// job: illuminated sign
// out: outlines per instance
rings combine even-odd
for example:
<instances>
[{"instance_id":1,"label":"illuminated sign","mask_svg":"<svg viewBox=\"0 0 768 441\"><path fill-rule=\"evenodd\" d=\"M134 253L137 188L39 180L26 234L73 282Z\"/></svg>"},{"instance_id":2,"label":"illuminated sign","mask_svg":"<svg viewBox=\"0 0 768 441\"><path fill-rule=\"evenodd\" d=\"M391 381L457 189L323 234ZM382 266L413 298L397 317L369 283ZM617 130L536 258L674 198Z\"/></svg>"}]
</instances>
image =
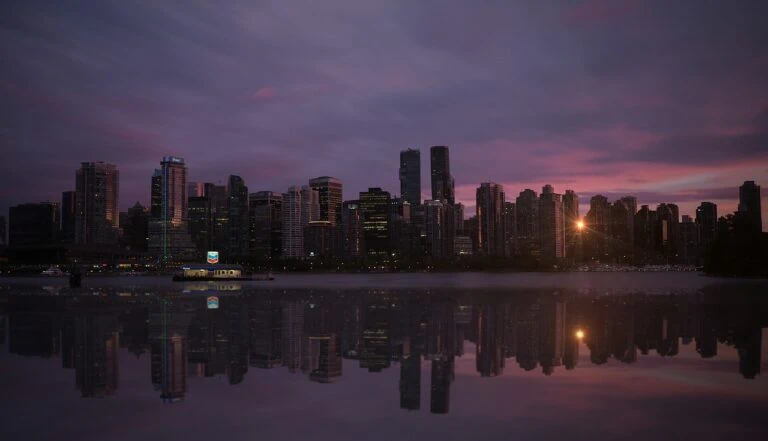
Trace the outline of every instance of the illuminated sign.
<instances>
[{"instance_id":1,"label":"illuminated sign","mask_svg":"<svg viewBox=\"0 0 768 441\"><path fill-rule=\"evenodd\" d=\"M207 254L207 262L210 264L215 264L219 262L219 255L218 251L208 251Z\"/></svg>"},{"instance_id":2,"label":"illuminated sign","mask_svg":"<svg viewBox=\"0 0 768 441\"><path fill-rule=\"evenodd\" d=\"M207 297L207 308L210 309L218 309L219 307L219 298L215 296L209 296L211 297Z\"/></svg>"}]
</instances>

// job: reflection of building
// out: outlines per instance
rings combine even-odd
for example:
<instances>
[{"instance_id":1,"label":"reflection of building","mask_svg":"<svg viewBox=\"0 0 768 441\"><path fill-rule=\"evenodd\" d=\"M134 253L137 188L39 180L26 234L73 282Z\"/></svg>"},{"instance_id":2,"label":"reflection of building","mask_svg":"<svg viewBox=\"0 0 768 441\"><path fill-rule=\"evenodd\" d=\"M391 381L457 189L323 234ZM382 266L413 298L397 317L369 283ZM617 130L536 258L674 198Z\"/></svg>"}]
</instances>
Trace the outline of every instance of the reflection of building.
<instances>
[{"instance_id":1,"label":"reflection of building","mask_svg":"<svg viewBox=\"0 0 768 441\"><path fill-rule=\"evenodd\" d=\"M417 347L411 344L411 340L404 343L403 356L401 361L400 380L399 386L400 388L400 409L415 410L420 409L421 377L421 357Z\"/></svg>"},{"instance_id":2,"label":"reflection of building","mask_svg":"<svg viewBox=\"0 0 768 441\"><path fill-rule=\"evenodd\" d=\"M118 325L117 317L110 314L84 313L75 318L75 362L76 384L83 397L103 397L115 394L118 388L119 375L118 352L119 348Z\"/></svg>"},{"instance_id":3,"label":"reflection of building","mask_svg":"<svg viewBox=\"0 0 768 441\"><path fill-rule=\"evenodd\" d=\"M360 368L366 368L371 372L378 372L390 366L390 311L386 304L371 303L367 306L365 310L363 335L362 342L362 349L360 357Z\"/></svg>"},{"instance_id":4,"label":"reflection of building","mask_svg":"<svg viewBox=\"0 0 768 441\"><path fill-rule=\"evenodd\" d=\"M282 332L281 339L282 347L283 365L287 367L292 374L301 368L301 359L303 347L304 317L304 303L292 301L290 302L285 302L282 307Z\"/></svg>"},{"instance_id":5,"label":"reflection of building","mask_svg":"<svg viewBox=\"0 0 768 441\"><path fill-rule=\"evenodd\" d=\"M342 360L336 349L336 334L327 334L329 335L309 336L309 342L310 364L311 368L310 373L310 380L315 382L324 383L330 383L335 381L342 376Z\"/></svg>"},{"instance_id":6,"label":"reflection of building","mask_svg":"<svg viewBox=\"0 0 768 441\"><path fill-rule=\"evenodd\" d=\"M504 309L502 305L490 304L485 304L475 307L475 322L477 327L476 358L476 370L484 377L488 377L497 376L503 373L505 362L505 347L503 342L505 331L505 324Z\"/></svg>"},{"instance_id":7,"label":"reflection of building","mask_svg":"<svg viewBox=\"0 0 768 441\"><path fill-rule=\"evenodd\" d=\"M283 363L283 344L282 340L283 326L282 322L283 316L282 305L270 299L253 299L248 303L249 315L249 362L250 366L267 369L279 366Z\"/></svg>"},{"instance_id":8,"label":"reflection of building","mask_svg":"<svg viewBox=\"0 0 768 441\"><path fill-rule=\"evenodd\" d=\"M553 373L555 367L560 366L564 355L565 335L565 315L566 311L565 304L559 301L544 301L541 306L539 318L540 327L539 338L540 347L539 352L539 361L542 367L543 372L547 375Z\"/></svg>"},{"instance_id":9,"label":"reflection of building","mask_svg":"<svg viewBox=\"0 0 768 441\"><path fill-rule=\"evenodd\" d=\"M454 356L432 360L430 409L431 413L440 414L447 414L449 411L450 397L450 385L453 380L454 368Z\"/></svg>"}]
</instances>

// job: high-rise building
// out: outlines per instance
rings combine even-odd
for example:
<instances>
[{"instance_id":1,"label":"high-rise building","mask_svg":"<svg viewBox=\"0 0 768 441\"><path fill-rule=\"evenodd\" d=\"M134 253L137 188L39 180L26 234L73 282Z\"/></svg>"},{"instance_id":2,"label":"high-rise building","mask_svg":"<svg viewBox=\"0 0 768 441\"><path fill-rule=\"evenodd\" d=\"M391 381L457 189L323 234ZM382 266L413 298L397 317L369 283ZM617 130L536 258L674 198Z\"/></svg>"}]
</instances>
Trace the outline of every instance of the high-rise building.
<instances>
[{"instance_id":1,"label":"high-rise building","mask_svg":"<svg viewBox=\"0 0 768 441\"><path fill-rule=\"evenodd\" d=\"M187 194L188 198L201 197L205 195L205 187L203 182L198 182L192 181L187 184Z\"/></svg>"},{"instance_id":2,"label":"high-rise building","mask_svg":"<svg viewBox=\"0 0 768 441\"><path fill-rule=\"evenodd\" d=\"M752 229L757 232L762 232L762 222L761 205L760 186L753 181L745 181L743 185L739 187L739 200L738 211L747 218Z\"/></svg>"},{"instance_id":3,"label":"high-rise building","mask_svg":"<svg viewBox=\"0 0 768 441\"><path fill-rule=\"evenodd\" d=\"M464 235L464 226L465 206L461 203L458 202L453 205L454 225L456 235Z\"/></svg>"},{"instance_id":4,"label":"high-rise building","mask_svg":"<svg viewBox=\"0 0 768 441\"><path fill-rule=\"evenodd\" d=\"M249 233L250 249L250 255L258 259L271 259L280 258L282 251L282 206L283 198L282 194L269 191L260 191L249 195L249 214L250 229Z\"/></svg>"},{"instance_id":5,"label":"high-rise building","mask_svg":"<svg viewBox=\"0 0 768 441\"><path fill-rule=\"evenodd\" d=\"M539 226L541 249L541 256L549 260L562 259L565 257L565 219L562 202L562 195L554 193L554 188L550 185L544 185L539 201Z\"/></svg>"},{"instance_id":6,"label":"high-rise building","mask_svg":"<svg viewBox=\"0 0 768 441\"><path fill-rule=\"evenodd\" d=\"M519 195L516 200L517 252L519 255L531 257L540 255L539 220L539 203L537 193L530 189L524 189Z\"/></svg>"},{"instance_id":7,"label":"high-rise building","mask_svg":"<svg viewBox=\"0 0 768 441\"><path fill-rule=\"evenodd\" d=\"M76 191L66 191L62 193L61 210L61 240L65 243L74 243L75 239L76 223Z\"/></svg>"},{"instance_id":8,"label":"high-rise building","mask_svg":"<svg viewBox=\"0 0 768 441\"><path fill-rule=\"evenodd\" d=\"M76 197L75 242L81 244L113 244L117 242L119 223L119 173L116 166L102 162L83 162L76 173Z\"/></svg>"},{"instance_id":9,"label":"high-rise building","mask_svg":"<svg viewBox=\"0 0 768 441\"><path fill-rule=\"evenodd\" d=\"M695 223L691 217L687 215L684 215L680 224L680 240L679 257L678 262L683 264L694 265L700 263L700 237L699 224Z\"/></svg>"},{"instance_id":10,"label":"high-rise building","mask_svg":"<svg viewBox=\"0 0 768 441\"><path fill-rule=\"evenodd\" d=\"M481 255L503 257L505 254L505 233L504 210L505 197L503 188L501 185L490 182L482 183L476 192L476 212L478 228L477 231L478 250Z\"/></svg>"},{"instance_id":11,"label":"high-rise building","mask_svg":"<svg viewBox=\"0 0 768 441\"><path fill-rule=\"evenodd\" d=\"M443 201L435 200L426 200L423 205L424 213L424 230L426 234L426 244L427 254L435 258L447 257L449 254L444 254L445 248L443 244L444 240L448 240L444 237L445 229L444 224L445 214Z\"/></svg>"},{"instance_id":12,"label":"high-rise building","mask_svg":"<svg viewBox=\"0 0 768 441\"><path fill-rule=\"evenodd\" d=\"M358 259L362 254L364 245L363 241L362 226L363 221L358 200L343 201L342 222L343 248L343 255L345 259Z\"/></svg>"},{"instance_id":13,"label":"high-rise building","mask_svg":"<svg viewBox=\"0 0 768 441\"><path fill-rule=\"evenodd\" d=\"M123 234L123 242L131 251L144 252L148 251L149 221L149 211L137 201L135 205L128 209L125 218L125 222L122 226Z\"/></svg>"},{"instance_id":14,"label":"high-rise building","mask_svg":"<svg viewBox=\"0 0 768 441\"><path fill-rule=\"evenodd\" d=\"M359 197L362 220L362 226L365 250L367 256L372 257L387 257L390 252L389 225L389 214L391 202L390 193L379 188L369 188L367 192L360 192Z\"/></svg>"},{"instance_id":15,"label":"high-rise building","mask_svg":"<svg viewBox=\"0 0 768 441\"><path fill-rule=\"evenodd\" d=\"M658 205L656 210L657 216L655 243L656 249L665 259L667 263L675 263L679 252L679 236L680 234L679 209L677 205L663 203Z\"/></svg>"},{"instance_id":16,"label":"high-rise building","mask_svg":"<svg viewBox=\"0 0 768 441\"><path fill-rule=\"evenodd\" d=\"M58 202L42 202L40 203L28 203L10 207L9 212L9 233L8 242L9 246L14 248L55 244L59 239L60 227Z\"/></svg>"},{"instance_id":17,"label":"high-rise building","mask_svg":"<svg viewBox=\"0 0 768 441\"><path fill-rule=\"evenodd\" d=\"M309 180L309 186L313 189L317 190L319 194L320 214L318 220L323 220L328 221L334 226L340 225L341 219L341 212L343 197L343 186L341 181L335 177L323 176Z\"/></svg>"},{"instance_id":18,"label":"high-rise building","mask_svg":"<svg viewBox=\"0 0 768 441\"><path fill-rule=\"evenodd\" d=\"M302 227L306 227L311 221L320 221L320 202L319 191L309 186L301 186L301 192L302 204L301 208L302 210L301 215L302 223Z\"/></svg>"},{"instance_id":19,"label":"high-rise building","mask_svg":"<svg viewBox=\"0 0 768 441\"><path fill-rule=\"evenodd\" d=\"M327 258L332 256L331 250L334 229L328 221L310 221L307 225L303 227L304 245L304 252L306 257L313 258Z\"/></svg>"},{"instance_id":20,"label":"high-rise building","mask_svg":"<svg viewBox=\"0 0 768 441\"><path fill-rule=\"evenodd\" d=\"M209 223L209 237L210 242L209 249L212 250L226 251L229 244L229 220L228 205L229 197L227 191L227 187L223 185L216 185L212 183L204 183L204 196L209 199L211 219Z\"/></svg>"},{"instance_id":21,"label":"high-rise building","mask_svg":"<svg viewBox=\"0 0 768 441\"><path fill-rule=\"evenodd\" d=\"M650 209L648 205L642 205L639 211L636 213L634 223L634 247L636 258L639 262L646 263L657 261L656 242L655 238L656 234L657 212Z\"/></svg>"},{"instance_id":22,"label":"high-rise building","mask_svg":"<svg viewBox=\"0 0 768 441\"><path fill-rule=\"evenodd\" d=\"M282 257L289 259L300 259L304 257L304 248L303 231L301 223L301 195L298 187L292 186L282 196Z\"/></svg>"},{"instance_id":23,"label":"high-rise building","mask_svg":"<svg viewBox=\"0 0 768 441\"><path fill-rule=\"evenodd\" d=\"M211 229L211 209L210 200L204 196L190 196L188 199L188 219L190 235L196 251L200 257L209 250L213 250L211 243L210 233Z\"/></svg>"},{"instance_id":24,"label":"high-rise building","mask_svg":"<svg viewBox=\"0 0 768 441\"><path fill-rule=\"evenodd\" d=\"M187 213L186 180L187 170L183 158L173 157L163 157L161 164L161 169L156 170L152 180L152 198L153 206L151 206L149 251L158 256L161 260L166 261L192 253L194 248L189 235ZM159 208L153 205L159 201ZM159 216L152 217L153 213Z\"/></svg>"},{"instance_id":25,"label":"high-rise building","mask_svg":"<svg viewBox=\"0 0 768 441\"><path fill-rule=\"evenodd\" d=\"M630 205L621 200L616 200L610 207L608 232L609 232L610 241L607 245L608 252L613 261L619 263L631 263L633 259L633 252L634 246L633 242L634 232L634 214L631 210Z\"/></svg>"},{"instance_id":26,"label":"high-rise building","mask_svg":"<svg viewBox=\"0 0 768 441\"><path fill-rule=\"evenodd\" d=\"M587 255L602 262L609 257L611 251L610 247L612 243L609 238L611 205L606 197L602 195L595 195L590 200L590 207L585 220L586 227L583 232L585 245L587 249Z\"/></svg>"},{"instance_id":27,"label":"high-rise building","mask_svg":"<svg viewBox=\"0 0 768 441\"><path fill-rule=\"evenodd\" d=\"M505 256L510 257L516 255L517 220L516 217L516 204L512 202L505 202L504 207L505 240Z\"/></svg>"},{"instance_id":28,"label":"high-rise building","mask_svg":"<svg viewBox=\"0 0 768 441\"><path fill-rule=\"evenodd\" d=\"M400 152L400 166L399 170L400 190L402 200L406 201L413 206L421 204L421 177L420 154L420 150L416 149L408 149Z\"/></svg>"},{"instance_id":29,"label":"high-rise building","mask_svg":"<svg viewBox=\"0 0 768 441\"><path fill-rule=\"evenodd\" d=\"M229 243L226 251L229 256L238 256L242 257L248 255L249 251L249 242L248 238L249 226L248 199L248 188L241 177L234 175L230 175L228 185L228 212L229 218L228 229Z\"/></svg>"},{"instance_id":30,"label":"high-rise building","mask_svg":"<svg viewBox=\"0 0 768 441\"><path fill-rule=\"evenodd\" d=\"M6 220L5 216L0 216L0 248L2 248L6 247L8 243L7 234L7 227Z\"/></svg>"},{"instance_id":31,"label":"high-rise building","mask_svg":"<svg viewBox=\"0 0 768 441\"><path fill-rule=\"evenodd\" d=\"M447 201L448 204L452 205L455 203L454 196L454 180L450 171L450 165L449 150L447 146L434 146L430 148L431 174L431 187L433 200Z\"/></svg>"},{"instance_id":32,"label":"high-rise building","mask_svg":"<svg viewBox=\"0 0 768 441\"><path fill-rule=\"evenodd\" d=\"M578 239L579 229L577 225L580 220L579 201L578 195L572 190L566 190L566 191L562 198L564 215L565 231L565 243L566 255L571 261L576 257L578 246Z\"/></svg>"},{"instance_id":33,"label":"high-rise building","mask_svg":"<svg viewBox=\"0 0 768 441\"><path fill-rule=\"evenodd\" d=\"M715 239L717 228L717 205L711 202L702 202L696 210L696 215L695 222L699 225L700 243L702 256L706 254L708 251Z\"/></svg>"},{"instance_id":34,"label":"high-rise building","mask_svg":"<svg viewBox=\"0 0 768 441\"><path fill-rule=\"evenodd\" d=\"M634 219L637 212L638 211L637 198L633 196L623 196L620 200L624 205L627 211L627 224L630 230L630 242L634 245Z\"/></svg>"}]
</instances>

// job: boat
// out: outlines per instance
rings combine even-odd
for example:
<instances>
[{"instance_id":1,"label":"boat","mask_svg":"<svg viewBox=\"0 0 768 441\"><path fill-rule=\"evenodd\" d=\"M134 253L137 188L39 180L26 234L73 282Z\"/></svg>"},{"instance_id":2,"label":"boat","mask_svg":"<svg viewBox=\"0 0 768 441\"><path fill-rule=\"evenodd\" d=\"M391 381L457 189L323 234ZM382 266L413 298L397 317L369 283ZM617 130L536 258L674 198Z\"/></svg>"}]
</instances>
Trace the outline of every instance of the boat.
<instances>
[{"instance_id":1,"label":"boat","mask_svg":"<svg viewBox=\"0 0 768 441\"><path fill-rule=\"evenodd\" d=\"M65 277L69 276L69 273L63 271L57 267L56 266L52 266L47 269L41 272L40 276L53 277Z\"/></svg>"}]
</instances>

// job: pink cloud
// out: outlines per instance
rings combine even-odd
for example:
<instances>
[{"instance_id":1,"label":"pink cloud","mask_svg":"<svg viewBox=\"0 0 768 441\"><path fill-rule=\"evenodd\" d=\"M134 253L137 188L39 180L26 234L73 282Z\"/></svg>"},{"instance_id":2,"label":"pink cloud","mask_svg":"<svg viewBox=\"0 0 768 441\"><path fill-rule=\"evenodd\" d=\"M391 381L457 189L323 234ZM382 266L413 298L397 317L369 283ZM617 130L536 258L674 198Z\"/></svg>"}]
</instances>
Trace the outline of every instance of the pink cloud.
<instances>
[{"instance_id":1,"label":"pink cloud","mask_svg":"<svg viewBox=\"0 0 768 441\"><path fill-rule=\"evenodd\" d=\"M277 97L277 92L273 87L269 86L265 86L256 91L256 92L253 96L254 99L258 101L270 101Z\"/></svg>"}]
</instances>

